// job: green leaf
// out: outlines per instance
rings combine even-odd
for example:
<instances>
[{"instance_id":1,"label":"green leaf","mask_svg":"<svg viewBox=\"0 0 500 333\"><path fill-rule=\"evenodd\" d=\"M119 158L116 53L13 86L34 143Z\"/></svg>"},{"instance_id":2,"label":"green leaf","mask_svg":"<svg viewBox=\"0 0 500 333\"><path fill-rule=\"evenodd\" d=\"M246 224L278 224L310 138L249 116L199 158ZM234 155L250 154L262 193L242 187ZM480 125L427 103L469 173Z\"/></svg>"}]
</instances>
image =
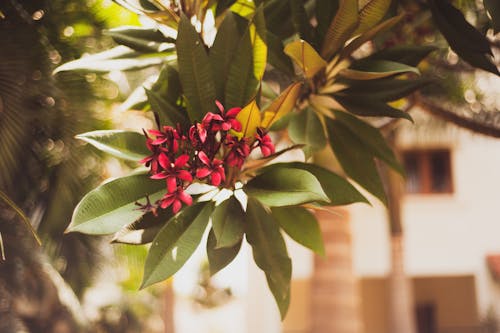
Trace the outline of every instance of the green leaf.
<instances>
[{"instance_id":1,"label":"green leaf","mask_svg":"<svg viewBox=\"0 0 500 333\"><path fill-rule=\"evenodd\" d=\"M216 96L217 100L224 104L225 90L226 83L231 62L237 50L234 46L237 45L241 38L236 21L236 15L229 11L226 15L219 28L214 42L209 53L209 59L212 66L213 76L218 79L215 80Z\"/></svg>"},{"instance_id":2,"label":"green leaf","mask_svg":"<svg viewBox=\"0 0 500 333\"><path fill-rule=\"evenodd\" d=\"M334 114L337 121L342 123L349 131L357 137L372 154L386 163L402 175L404 174L404 170L391 149L382 135L379 130L354 116L344 112L338 111L334 111Z\"/></svg>"},{"instance_id":3,"label":"green leaf","mask_svg":"<svg viewBox=\"0 0 500 333\"><path fill-rule=\"evenodd\" d=\"M437 50L437 47L428 45L424 46L406 45L394 46L396 47L389 48L376 52L365 59L380 60L387 60L396 62L404 64L411 66L417 66L427 55L433 51Z\"/></svg>"},{"instance_id":4,"label":"green leaf","mask_svg":"<svg viewBox=\"0 0 500 333\"><path fill-rule=\"evenodd\" d=\"M346 96L336 95L335 98L346 110L352 113L360 116L381 117L402 118L407 119L413 121L410 115L407 113L388 105L384 102L369 98L360 98L356 96Z\"/></svg>"},{"instance_id":5,"label":"green leaf","mask_svg":"<svg viewBox=\"0 0 500 333\"><path fill-rule=\"evenodd\" d=\"M317 219L308 210L302 207L274 207L272 210L272 215L280 225L283 230L293 239L300 244L312 250L320 255L325 256L325 251L321 232Z\"/></svg>"},{"instance_id":6,"label":"green leaf","mask_svg":"<svg viewBox=\"0 0 500 333\"><path fill-rule=\"evenodd\" d=\"M186 16L182 14L179 26L179 30L176 44L180 79L184 93L186 97L188 106L188 113L191 121L201 121L206 113L214 111L215 105L215 89L210 62L202 40L194 27Z\"/></svg>"},{"instance_id":7,"label":"green leaf","mask_svg":"<svg viewBox=\"0 0 500 333\"><path fill-rule=\"evenodd\" d=\"M304 170L282 167L284 168L272 168L268 170L264 169L263 173L260 174L248 182L243 190L250 196L256 198L268 206L284 206L299 205L305 203L317 201L324 201L328 202L329 200L316 177L312 174Z\"/></svg>"},{"instance_id":8,"label":"green leaf","mask_svg":"<svg viewBox=\"0 0 500 333\"><path fill-rule=\"evenodd\" d=\"M433 82L432 80L424 78L410 79L401 80L390 78L383 78L381 79L360 81L354 80L346 82L349 87L333 95L334 97L341 96L347 96L361 100L365 99L388 102L397 100L406 97L411 93Z\"/></svg>"},{"instance_id":9,"label":"green leaf","mask_svg":"<svg viewBox=\"0 0 500 333\"><path fill-rule=\"evenodd\" d=\"M351 184L344 178L328 170L313 164L298 162L292 162L288 163L279 163L271 165L266 168L275 168L284 167L304 170L309 172L317 178L331 202L327 203L328 206L333 206L346 205L359 202L368 203L368 200Z\"/></svg>"},{"instance_id":10,"label":"green leaf","mask_svg":"<svg viewBox=\"0 0 500 333\"><path fill-rule=\"evenodd\" d=\"M184 208L163 227L153 241L147 256L145 265L143 281L141 285L141 289L166 279L171 276L180 269L189 258L198 246L208 223L213 206L207 202L203 202Z\"/></svg>"},{"instance_id":11,"label":"green leaf","mask_svg":"<svg viewBox=\"0 0 500 333\"><path fill-rule=\"evenodd\" d=\"M109 50L88 56L86 56L76 60L68 62L58 67L54 70L54 74L65 71L92 72L101 72L106 73L112 71L117 71L136 70L157 65L175 60L176 58L174 52L166 52L146 54L142 54L125 46L119 46Z\"/></svg>"},{"instance_id":12,"label":"green leaf","mask_svg":"<svg viewBox=\"0 0 500 333\"><path fill-rule=\"evenodd\" d=\"M248 18L252 17L252 16L255 12L255 5L253 1L243 0L238 0L231 6L230 10L240 16Z\"/></svg>"},{"instance_id":13,"label":"green leaf","mask_svg":"<svg viewBox=\"0 0 500 333\"><path fill-rule=\"evenodd\" d=\"M290 0L290 5L292 22L296 32L297 32L302 39L307 41L310 43L314 43L313 36L313 30L308 17L306 11L304 7L304 0Z\"/></svg>"},{"instance_id":14,"label":"green leaf","mask_svg":"<svg viewBox=\"0 0 500 333\"><path fill-rule=\"evenodd\" d=\"M348 68L340 71L339 75L348 79L361 80L370 80L393 76L405 73L411 73L420 74L419 70L415 67L392 61L364 59L355 62Z\"/></svg>"},{"instance_id":15,"label":"green leaf","mask_svg":"<svg viewBox=\"0 0 500 333\"><path fill-rule=\"evenodd\" d=\"M287 55L291 57L302 71L306 78L310 78L314 76L317 72L326 67L327 63L316 51L310 44L303 40L296 40L286 45L284 51Z\"/></svg>"},{"instance_id":16,"label":"green leaf","mask_svg":"<svg viewBox=\"0 0 500 333\"><path fill-rule=\"evenodd\" d=\"M218 0L217 3L215 11L215 16L217 17L219 16L232 6L236 1L237 0Z\"/></svg>"},{"instance_id":17,"label":"green leaf","mask_svg":"<svg viewBox=\"0 0 500 333\"><path fill-rule=\"evenodd\" d=\"M209 264L210 274L214 275L225 267L232 262L239 252L242 244L242 239L231 247L227 247L221 248L217 247L217 239L212 228L209 233L206 247Z\"/></svg>"},{"instance_id":18,"label":"green leaf","mask_svg":"<svg viewBox=\"0 0 500 333\"><path fill-rule=\"evenodd\" d=\"M104 31L104 34L111 36L116 43L127 46L137 51L149 53L154 52L163 52L168 50L173 51L175 47L171 39L167 38L156 28L146 28L131 26L125 26Z\"/></svg>"},{"instance_id":19,"label":"green leaf","mask_svg":"<svg viewBox=\"0 0 500 333\"><path fill-rule=\"evenodd\" d=\"M115 157L127 160L138 161L151 154L150 153L146 146L146 139L144 135L136 132L119 130L98 130L77 135L76 138L80 139L109 154Z\"/></svg>"},{"instance_id":20,"label":"green leaf","mask_svg":"<svg viewBox=\"0 0 500 333\"><path fill-rule=\"evenodd\" d=\"M330 59L332 55L340 49L351 36L358 26L359 22L358 11L358 1L348 0L340 0L340 4L338 10L327 31L322 45L321 56L325 59Z\"/></svg>"},{"instance_id":21,"label":"green leaf","mask_svg":"<svg viewBox=\"0 0 500 333\"><path fill-rule=\"evenodd\" d=\"M238 200L233 196L223 202L218 206L215 209L212 216L212 227L217 240L216 245L217 248L231 247L240 242L243 236L243 221L244 213Z\"/></svg>"},{"instance_id":22,"label":"green leaf","mask_svg":"<svg viewBox=\"0 0 500 333\"><path fill-rule=\"evenodd\" d=\"M27 230L31 233L33 237L39 245L43 245L38 235L32 225L28 217L24 213L21 208L12 201L7 194L0 190L0 199L20 217L24 224ZM2 238L0 233L0 242L1 256L4 261L5 259L5 255L3 247Z\"/></svg>"},{"instance_id":23,"label":"green leaf","mask_svg":"<svg viewBox=\"0 0 500 333\"><path fill-rule=\"evenodd\" d=\"M317 114L309 108L306 109L295 115L291 120L288 128L289 132L288 133L293 142L299 144L304 144L311 148L314 152L321 149L326 145L326 137L322 123Z\"/></svg>"},{"instance_id":24,"label":"green leaf","mask_svg":"<svg viewBox=\"0 0 500 333\"><path fill-rule=\"evenodd\" d=\"M260 81L264 72L267 56L267 46L264 40L266 32L265 28L265 24L262 12L262 7L259 7L246 29L244 34L236 48L238 50L235 54L230 65L225 94L226 108L236 107L240 107L247 104L255 96L259 81Z\"/></svg>"},{"instance_id":25,"label":"green leaf","mask_svg":"<svg viewBox=\"0 0 500 333\"><path fill-rule=\"evenodd\" d=\"M266 22L266 29L271 32L277 36L282 40L286 39L293 35L295 32L291 17L292 17L291 12L290 1L276 0L267 0L263 1L256 1L257 5L264 4L264 15Z\"/></svg>"},{"instance_id":26,"label":"green leaf","mask_svg":"<svg viewBox=\"0 0 500 333\"><path fill-rule=\"evenodd\" d=\"M123 227L137 220L137 219L145 213L137 209L136 202L143 201L146 196L149 196L152 203L160 198L165 192L165 182L150 179L147 173L143 172L115 179L104 184L86 194L74 210L72 219L67 232L79 232L89 234L110 234L118 231Z\"/></svg>"},{"instance_id":27,"label":"green leaf","mask_svg":"<svg viewBox=\"0 0 500 333\"><path fill-rule=\"evenodd\" d=\"M175 127L178 123L182 125L186 125L190 123L190 122L185 115L179 108L172 105L169 101L164 98L158 93L151 90L146 90L146 94L150 105L152 110L157 112L160 116L161 121L163 125L169 125Z\"/></svg>"},{"instance_id":28,"label":"green leaf","mask_svg":"<svg viewBox=\"0 0 500 333\"><path fill-rule=\"evenodd\" d=\"M261 114L258 106L255 100L253 100L241 110L235 118L241 123L242 129L240 133L242 137L247 138L253 138L257 130L261 123Z\"/></svg>"},{"instance_id":29,"label":"green leaf","mask_svg":"<svg viewBox=\"0 0 500 333\"><path fill-rule=\"evenodd\" d=\"M317 44L322 46L324 38L329 27L339 7L339 0L316 0L315 15L317 23L316 31L317 35Z\"/></svg>"},{"instance_id":30,"label":"green leaf","mask_svg":"<svg viewBox=\"0 0 500 333\"><path fill-rule=\"evenodd\" d=\"M158 94L167 101L173 106L177 105L178 100L181 98L182 93L181 84L177 68L172 65L166 64L162 68L158 77L157 81L152 85L151 90Z\"/></svg>"},{"instance_id":31,"label":"green leaf","mask_svg":"<svg viewBox=\"0 0 500 333\"><path fill-rule=\"evenodd\" d=\"M493 56L488 39L484 36L469 23L466 20L463 14L448 1L436 0L427 0L432 13L434 21L441 32L448 42L451 48L464 60L473 66L490 72L499 76L500 73L492 60Z\"/></svg>"},{"instance_id":32,"label":"green leaf","mask_svg":"<svg viewBox=\"0 0 500 333\"><path fill-rule=\"evenodd\" d=\"M366 4L361 10L359 14L359 25L354 34L360 34L365 32L369 30L377 24L381 20L382 20L387 13L391 4L392 0L369 0Z\"/></svg>"},{"instance_id":33,"label":"green leaf","mask_svg":"<svg viewBox=\"0 0 500 333\"><path fill-rule=\"evenodd\" d=\"M492 26L493 30L496 35L500 30L500 2L497 0L484 0L483 3L491 18Z\"/></svg>"},{"instance_id":34,"label":"green leaf","mask_svg":"<svg viewBox=\"0 0 500 333\"><path fill-rule=\"evenodd\" d=\"M266 129L270 127L277 121L288 114L293 110L295 106L301 91L302 86L302 82L293 83L288 87L277 97L273 101L264 111L263 118L261 122L260 126Z\"/></svg>"},{"instance_id":35,"label":"green leaf","mask_svg":"<svg viewBox=\"0 0 500 333\"><path fill-rule=\"evenodd\" d=\"M151 243L163 226L172 218L173 214L172 209L161 209L157 211L156 215L151 212L146 213L130 224L124 227L113 236L112 243L118 243L136 245Z\"/></svg>"},{"instance_id":36,"label":"green leaf","mask_svg":"<svg viewBox=\"0 0 500 333\"><path fill-rule=\"evenodd\" d=\"M284 46L280 38L268 30L266 34L266 39L268 47L268 61L273 67L290 76L294 76L294 70L293 65L290 59L284 52Z\"/></svg>"},{"instance_id":37,"label":"green leaf","mask_svg":"<svg viewBox=\"0 0 500 333\"><path fill-rule=\"evenodd\" d=\"M246 236L247 240L252 247L254 260L258 267L263 270L266 276L268 284L279 308L282 320L285 316L289 307L290 297L290 285L292 265L287 253L286 245L281 234L277 223L273 218L259 202L253 198L249 198L247 210L245 217Z\"/></svg>"},{"instance_id":38,"label":"green leaf","mask_svg":"<svg viewBox=\"0 0 500 333\"><path fill-rule=\"evenodd\" d=\"M378 174L377 168L374 161L373 155L366 147L366 142L360 140L351 130L338 120L331 120L326 118L330 144L339 162L347 175L372 194L386 204L387 200L382 182Z\"/></svg>"}]
</instances>

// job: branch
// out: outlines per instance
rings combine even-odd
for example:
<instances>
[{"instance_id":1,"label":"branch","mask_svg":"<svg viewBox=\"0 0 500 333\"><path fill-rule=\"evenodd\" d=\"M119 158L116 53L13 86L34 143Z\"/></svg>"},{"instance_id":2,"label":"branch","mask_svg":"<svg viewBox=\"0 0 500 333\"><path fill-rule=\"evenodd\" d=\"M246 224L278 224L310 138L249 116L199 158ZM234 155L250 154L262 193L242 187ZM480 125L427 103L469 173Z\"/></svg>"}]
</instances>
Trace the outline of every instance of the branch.
<instances>
[{"instance_id":1,"label":"branch","mask_svg":"<svg viewBox=\"0 0 500 333\"><path fill-rule=\"evenodd\" d=\"M416 105L421 107L425 111L432 115L442 119L455 125L473 132L496 138L500 138L500 128L486 122L480 122L476 120L460 115L437 104L425 98L418 94L415 98Z\"/></svg>"}]
</instances>

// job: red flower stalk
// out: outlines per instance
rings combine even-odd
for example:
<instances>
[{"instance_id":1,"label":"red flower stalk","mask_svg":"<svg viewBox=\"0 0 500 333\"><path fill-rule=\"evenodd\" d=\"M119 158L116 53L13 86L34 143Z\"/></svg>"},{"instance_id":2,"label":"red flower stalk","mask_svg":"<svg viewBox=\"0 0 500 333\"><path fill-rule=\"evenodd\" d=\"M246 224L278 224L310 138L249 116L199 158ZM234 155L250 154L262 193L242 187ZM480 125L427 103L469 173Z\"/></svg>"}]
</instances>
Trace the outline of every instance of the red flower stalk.
<instances>
[{"instance_id":1,"label":"red flower stalk","mask_svg":"<svg viewBox=\"0 0 500 333\"><path fill-rule=\"evenodd\" d=\"M257 146L260 147L263 156L266 157L274 153L275 152L275 148L270 137L267 133L265 133L263 129L259 128L257 128L257 132L255 135Z\"/></svg>"},{"instance_id":2,"label":"red flower stalk","mask_svg":"<svg viewBox=\"0 0 500 333\"><path fill-rule=\"evenodd\" d=\"M215 186L219 186L223 180L225 182L225 171L223 165L223 161L215 158L214 157L211 161L208 157L203 151L199 151L198 156L199 160L206 166L198 168L196 172L196 177L200 179L206 178L206 177L210 176L210 180L211 184Z\"/></svg>"},{"instance_id":3,"label":"red flower stalk","mask_svg":"<svg viewBox=\"0 0 500 333\"><path fill-rule=\"evenodd\" d=\"M172 205L172 210L174 214L178 212L181 208L183 203L189 206L192 204L192 197L187 193L184 190L180 185L175 190L164 195L159 201L159 206L164 209Z\"/></svg>"},{"instance_id":4,"label":"red flower stalk","mask_svg":"<svg viewBox=\"0 0 500 333\"><path fill-rule=\"evenodd\" d=\"M192 182L192 175L186 170L181 169L185 167L189 159L189 155L182 155L175 159L173 163L169 160L166 154L161 154L159 158L159 162L161 166L164 170L158 173L151 176L152 179L166 179L168 193L175 191L178 185L177 183L178 179L183 181Z\"/></svg>"}]
</instances>

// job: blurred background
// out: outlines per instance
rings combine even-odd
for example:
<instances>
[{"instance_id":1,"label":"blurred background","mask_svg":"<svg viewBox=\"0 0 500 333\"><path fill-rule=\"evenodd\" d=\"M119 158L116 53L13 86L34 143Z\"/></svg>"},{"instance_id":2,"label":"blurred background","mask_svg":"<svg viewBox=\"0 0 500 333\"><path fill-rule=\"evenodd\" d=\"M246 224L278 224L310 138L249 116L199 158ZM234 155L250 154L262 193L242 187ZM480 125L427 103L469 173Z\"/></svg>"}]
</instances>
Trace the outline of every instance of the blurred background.
<instances>
[{"instance_id":1,"label":"blurred background","mask_svg":"<svg viewBox=\"0 0 500 333\"><path fill-rule=\"evenodd\" d=\"M62 72L53 77L52 72L59 65L87 54L108 49L115 44L102 30L124 25L140 25L139 17L108 0L1 0L0 5L0 191L11 199L27 216L44 244L39 247L12 205L0 200L0 332L125 332L210 333L240 332L257 333L492 333L500 331L500 220L498 213L500 178L500 79L494 75L470 68L445 46L421 67L424 74L439 78L440 85L425 88L411 112L416 124L399 124L390 131L391 140L407 171L406 183L387 171L385 181L393 203L388 211L372 197L373 206L358 204L318 214L327 252L322 259L289 239L288 246L293 262L292 301L287 319L280 323L278 311L267 288L264 275L255 267L249 249L245 246L232 264L211 279L204 249L199 249L175 278L138 292L147 248L109 243L111 239L64 233L74 207L85 193L107 178L122 175L134 167L99 153L73 137L77 134L98 129L116 128L141 130L152 126L151 120L141 111L124 111L123 101L151 74L151 69L133 72L112 71L106 74ZM385 43L413 42L445 45L431 25L417 21L410 4L408 19ZM468 17L479 25L484 11L473 2L464 1ZM498 54L500 41L490 30L489 35Z\"/></svg>"}]
</instances>

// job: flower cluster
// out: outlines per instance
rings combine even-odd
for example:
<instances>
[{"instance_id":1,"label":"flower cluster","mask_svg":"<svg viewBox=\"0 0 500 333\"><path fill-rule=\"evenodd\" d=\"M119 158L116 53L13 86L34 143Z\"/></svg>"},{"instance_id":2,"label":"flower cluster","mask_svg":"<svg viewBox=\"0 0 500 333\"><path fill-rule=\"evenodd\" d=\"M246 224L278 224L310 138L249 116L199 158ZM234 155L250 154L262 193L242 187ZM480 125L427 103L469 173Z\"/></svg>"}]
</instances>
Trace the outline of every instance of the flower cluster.
<instances>
[{"instance_id":1,"label":"flower cluster","mask_svg":"<svg viewBox=\"0 0 500 333\"><path fill-rule=\"evenodd\" d=\"M187 129L183 129L178 123L176 127L158 125L158 130L151 129L145 132L147 148L151 151L151 155L139 161L150 168L151 178L165 180L167 193L153 205L148 201L146 205L140 205L142 210L155 212L160 208L164 209L171 206L175 214L182 208L182 204L191 205L193 200L190 194L185 191L187 187L195 181L203 181L215 186L233 187L236 181L245 161L252 151L259 147L263 156L268 156L274 153L274 146L269 135L260 127L254 137L245 137L241 135L242 125L236 118L242 108L232 108L226 111L220 103L215 101L220 113L207 113L200 123L195 123Z\"/></svg>"}]
</instances>

